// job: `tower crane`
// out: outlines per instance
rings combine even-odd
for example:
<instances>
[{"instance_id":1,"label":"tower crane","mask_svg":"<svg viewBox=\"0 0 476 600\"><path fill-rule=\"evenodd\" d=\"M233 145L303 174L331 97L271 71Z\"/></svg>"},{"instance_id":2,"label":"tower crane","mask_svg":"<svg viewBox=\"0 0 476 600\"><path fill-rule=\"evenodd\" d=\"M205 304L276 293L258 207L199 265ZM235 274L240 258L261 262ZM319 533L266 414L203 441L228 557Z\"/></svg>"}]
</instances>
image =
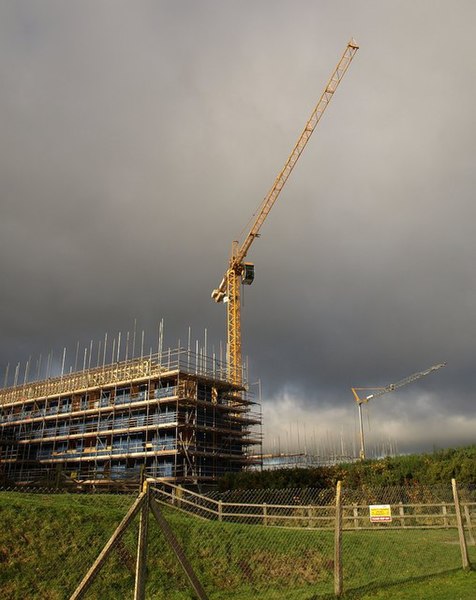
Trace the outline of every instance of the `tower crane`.
<instances>
[{"instance_id":1,"label":"tower crane","mask_svg":"<svg viewBox=\"0 0 476 600\"><path fill-rule=\"evenodd\" d=\"M227 304L227 363L228 377L231 382L238 385L242 385L241 311L241 295L240 284L251 285L254 279L254 265L244 261L252 244L259 235L260 230L306 145L317 124L321 118L341 80L346 72L358 48L356 42L351 39L342 55L305 127L291 153L257 211L256 216L248 233L241 244L237 242L233 242L232 252L228 267L222 280L216 289L211 294L212 299L218 303L223 302Z\"/></svg>"},{"instance_id":2,"label":"tower crane","mask_svg":"<svg viewBox=\"0 0 476 600\"><path fill-rule=\"evenodd\" d=\"M382 387L367 387L351 388L354 398L358 405L359 417L360 441L360 447L359 456L361 460L365 460L365 450L364 435L362 413L362 404L363 404L380 397L387 393L394 391L410 383L430 374L435 371L446 366L446 363L440 363L430 367L426 370L415 373L395 383ZM357 392L370 391L373 390L374 392L361 398Z\"/></svg>"}]
</instances>

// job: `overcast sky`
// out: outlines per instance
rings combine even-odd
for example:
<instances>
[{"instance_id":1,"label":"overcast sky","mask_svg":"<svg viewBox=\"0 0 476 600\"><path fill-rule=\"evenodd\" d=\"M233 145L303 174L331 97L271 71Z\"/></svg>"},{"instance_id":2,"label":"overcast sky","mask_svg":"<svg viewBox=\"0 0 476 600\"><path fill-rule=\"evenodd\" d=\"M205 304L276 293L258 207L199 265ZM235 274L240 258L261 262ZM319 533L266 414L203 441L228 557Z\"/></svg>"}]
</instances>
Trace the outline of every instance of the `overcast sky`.
<instances>
[{"instance_id":1,"label":"overcast sky","mask_svg":"<svg viewBox=\"0 0 476 600\"><path fill-rule=\"evenodd\" d=\"M38 360L52 351L57 358L68 347L67 363L72 364L78 340L82 349L99 340L132 331L134 321L154 339L158 321L164 318L167 346L191 335L218 348L225 335L225 308L209 299L225 270L232 240L239 236L282 167L349 39L354 36L361 47L247 258L256 264L256 282L244 291L243 342L253 381L261 378L266 447L306 445L345 436L348 452L356 433L356 410L350 387L386 385L438 362L447 361L448 367L371 404L365 421L369 444L392 440L401 452L475 443L475 404L476 297L475 116L474 1L386 0L97 1L4 0L0 5L0 126L0 276L0 369Z\"/></svg>"}]
</instances>

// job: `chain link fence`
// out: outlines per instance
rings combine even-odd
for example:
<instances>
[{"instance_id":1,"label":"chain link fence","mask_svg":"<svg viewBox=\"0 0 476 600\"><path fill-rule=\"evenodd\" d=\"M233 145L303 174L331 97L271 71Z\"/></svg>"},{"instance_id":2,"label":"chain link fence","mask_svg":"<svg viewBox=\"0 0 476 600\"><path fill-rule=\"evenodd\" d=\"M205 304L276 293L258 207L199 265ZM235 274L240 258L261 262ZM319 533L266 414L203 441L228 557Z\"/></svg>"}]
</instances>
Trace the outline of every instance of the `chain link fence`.
<instances>
[{"instance_id":1,"label":"chain link fence","mask_svg":"<svg viewBox=\"0 0 476 600\"><path fill-rule=\"evenodd\" d=\"M74 590L136 498L137 494L81 493L67 493L49 488L3 489L0 493L0 596L3 600L62 600L70 597ZM91 598L117 598L113 587L118 585L130 588L134 581L137 528L134 523L134 527L127 531L105 568L100 574L91 591Z\"/></svg>"},{"instance_id":2,"label":"chain link fence","mask_svg":"<svg viewBox=\"0 0 476 600\"><path fill-rule=\"evenodd\" d=\"M5 600L82 598L104 600L116 598L190 600L196 598L214 600L314 600L353 590L381 588L460 568L464 566L462 540L470 563L475 561L476 489L460 488L457 503L451 486L425 487L421 486L353 489L253 490L203 494L176 486L150 483L148 491L141 494L114 494L54 493L50 490L5 490L0 493L1 526L0 531L0 597ZM97 575L80 595L74 596L75 591L126 515L130 519L117 536ZM136 580L139 531L147 533L144 590L138 590ZM140 524L140 502L149 514L147 530ZM200 583L193 587L193 577Z\"/></svg>"},{"instance_id":3,"label":"chain link fence","mask_svg":"<svg viewBox=\"0 0 476 600\"><path fill-rule=\"evenodd\" d=\"M419 486L372 488L357 490L342 489L342 536L341 542L342 562L342 587L346 590L365 588L369 589L389 586L468 566L462 556L461 541L458 529L458 518L452 486L431 487ZM473 527L476 523L476 493L468 488L459 489L459 496L465 548L475 558Z\"/></svg>"}]
</instances>

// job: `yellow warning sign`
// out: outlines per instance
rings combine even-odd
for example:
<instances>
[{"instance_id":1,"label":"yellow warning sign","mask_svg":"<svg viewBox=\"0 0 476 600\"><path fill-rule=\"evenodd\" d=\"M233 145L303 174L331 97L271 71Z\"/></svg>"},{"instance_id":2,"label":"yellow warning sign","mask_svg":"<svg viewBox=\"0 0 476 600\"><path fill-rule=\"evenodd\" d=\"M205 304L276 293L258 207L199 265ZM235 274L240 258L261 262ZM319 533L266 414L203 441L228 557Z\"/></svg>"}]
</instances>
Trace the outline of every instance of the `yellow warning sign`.
<instances>
[{"instance_id":1,"label":"yellow warning sign","mask_svg":"<svg viewBox=\"0 0 476 600\"><path fill-rule=\"evenodd\" d=\"M390 505L369 505L370 521L373 522L391 522L392 520L391 509Z\"/></svg>"}]
</instances>

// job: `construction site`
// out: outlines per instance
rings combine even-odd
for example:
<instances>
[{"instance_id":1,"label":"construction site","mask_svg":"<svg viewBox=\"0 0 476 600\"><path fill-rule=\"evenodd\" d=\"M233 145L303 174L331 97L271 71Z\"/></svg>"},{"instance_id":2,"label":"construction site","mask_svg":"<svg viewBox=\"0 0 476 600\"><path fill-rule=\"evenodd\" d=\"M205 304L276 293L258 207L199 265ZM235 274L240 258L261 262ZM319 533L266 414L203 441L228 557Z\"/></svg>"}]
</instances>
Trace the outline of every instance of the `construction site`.
<instances>
[{"instance_id":1,"label":"construction site","mask_svg":"<svg viewBox=\"0 0 476 600\"><path fill-rule=\"evenodd\" d=\"M255 214L250 228L241 242L233 242L231 255L223 277L211 296L214 302L226 304L226 361L218 361L201 353L178 349L164 353L160 349L153 355L119 361L119 338L117 356L113 348L111 364L90 368L92 347L88 369L84 360L82 372L75 369L64 375L64 352L60 377L52 377L50 368L44 380L30 381L27 363L22 385L18 385L18 365L12 385L0 391L0 466L3 479L17 483L30 483L43 477L94 485L122 480L138 481L143 475L180 483L202 484L215 482L221 475L262 463L260 407L252 400L243 363L241 313L242 286L253 284L255 267L246 258L263 225L358 50L358 44L350 39L293 149Z\"/></svg>"},{"instance_id":2,"label":"construction site","mask_svg":"<svg viewBox=\"0 0 476 600\"><path fill-rule=\"evenodd\" d=\"M476 251L472 119L472 30L476 9L468 0L455 9L447 3L213 3L66 3L25 1L0 8L3 133L1 214L2 272L0 372L0 600L117 600L279 600L473 599L476 578L476 457L472 354L475 338L471 317L476 301L472 257Z\"/></svg>"},{"instance_id":3,"label":"construction site","mask_svg":"<svg viewBox=\"0 0 476 600\"><path fill-rule=\"evenodd\" d=\"M226 305L226 359L207 356L207 350L192 352L189 341L187 349L177 348L164 353L162 336L156 353L144 358L142 347L140 357L129 358L129 336L125 360L119 361L120 333L109 364L105 362L107 335L102 363L91 369L92 344L89 350L89 363L86 369L86 348L82 372L76 366L65 375L65 349L59 376L52 377L50 357L45 379L31 380L27 362L22 385L18 385L19 364L11 386L7 386L8 371L5 376L4 390L0 390L0 473L5 480L24 484L43 479L65 480L96 485L119 481L136 481L145 476L181 483L200 484L216 482L221 475L249 468L290 468L315 466L366 458L362 408L372 401L445 366L443 362L385 387L375 388L353 387L351 391L358 408L360 445L359 454L345 451L342 439L340 452L329 449L322 454L316 442L313 454L299 448L293 452L291 448L263 454L261 406L252 396L242 353L242 288L253 283L255 276L254 264L247 260L248 254L262 227L358 50L358 44L351 38L287 160L252 218L250 227L242 240L233 242L231 255L221 281L211 294L213 301Z\"/></svg>"},{"instance_id":4,"label":"construction site","mask_svg":"<svg viewBox=\"0 0 476 600\"><path fill-rule=\"evenodd\" d=\"M249 448L260 443L261 416L258 407L241 386L228 381L225 365L218 360L184 349L177 349L157 354L131 359L58 377L3 389L0 393L0 467L3 480L23 484L49 479L95 485L139 480L140 475L191 484L210 483L226 472L235 472L256 461L249 456Z\"/></svg>"}]
</instances>

